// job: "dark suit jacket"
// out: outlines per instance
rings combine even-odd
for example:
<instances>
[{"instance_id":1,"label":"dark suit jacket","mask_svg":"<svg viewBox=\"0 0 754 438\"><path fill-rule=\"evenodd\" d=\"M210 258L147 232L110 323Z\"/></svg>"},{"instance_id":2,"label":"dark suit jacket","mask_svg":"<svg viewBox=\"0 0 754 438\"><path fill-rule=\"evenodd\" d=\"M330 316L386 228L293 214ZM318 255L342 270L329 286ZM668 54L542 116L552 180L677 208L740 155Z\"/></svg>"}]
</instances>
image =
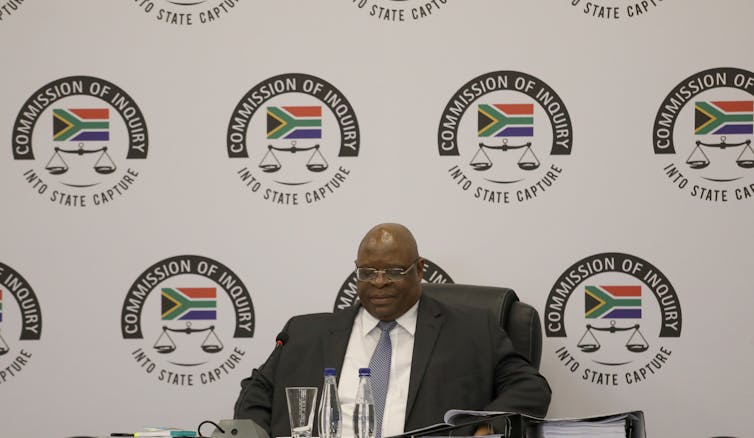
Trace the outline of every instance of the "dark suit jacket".
<instances>
[{"instance_id":1,"label":"dark suit jacket","mask_svg":"<svg viewBox=\"0 0 754 438\"><path fill-rule=\"evenodd\" d=\"M450 307L424 295L419 303L405 421L405 431L442 422L444 413L450 409L488 410L520 412L544 418L550 402L550 389L546 381L522 356L515 352L508 336L492 317L492 312L463 307ZM266 362L241 382L242 389L235 406L234 418L251 418L273 436L290 436L285 388L292 386L322 386L324 367L341 369L358 306L334 313L326 313L297 316L290 319L283 330L289 336L286 344L275 349ZM315 424L314 437L319 434Z\"/></svg>"}]
</instances>

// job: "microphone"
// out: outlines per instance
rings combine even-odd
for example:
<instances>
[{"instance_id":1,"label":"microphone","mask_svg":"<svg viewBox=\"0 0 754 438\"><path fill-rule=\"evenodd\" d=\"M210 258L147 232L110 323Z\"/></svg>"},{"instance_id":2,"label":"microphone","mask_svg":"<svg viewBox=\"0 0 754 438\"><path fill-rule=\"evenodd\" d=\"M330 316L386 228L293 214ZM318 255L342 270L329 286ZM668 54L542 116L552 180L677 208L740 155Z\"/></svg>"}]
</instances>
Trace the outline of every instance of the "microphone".
<instances>
[{"instance_id":1,"label":"microphone","mask_svg":"<svg viewBox=\"0 0 754 438\"><path fill-rule=\"evenodd\" d=\"M241 393L238 398L234 407L234 418L238 420L243 412L243 405L247 392L251 386L255 383L259 376L271 360L276 354L280 354L282 347L288 342L289 336L287 332L283 330L276 336L275 343L275 347L263 364L256 369L252 370L252 375L242 380L241 384L242 388ZM253 437L256 438L269 438L269 436L265 437Z\"/></svg>"},{"instance_id":2,"label":"microphone","mask_svg":"<svg viewBox=\"0 0 754 438\"><path fill-rule=\"evenodd\" d=\"M279 350L289 341L289 336L287 332L281 331L276 337L275 342L275 346L269 357L265 361L258 369L260 371L264 369L264 368L272 357L279 352Z\"/></svg>"},{"instance_id":3,"label":"microphone","mask_svg":"<svg viewBox=\"0 0 754 438\"><path fill-rule=\"evenodd\" d=\"M275 342L275 346L273 350L270 355L264 363L259 367L259 371L263 370L269 361L289 340L289 336L287 332L281 331L276 337Z\"/></svg>"},{"instance_id":4,"label":"microphone","mask_svg":"<svg viewBox=\"0 0 754 438\"><path fill-rule=\"evenodd\" d=\"M276 345L275 349L283 346L288 342L289 337L288 333L283 331L278 334L275 340Z\"/></svg>"},{"instance_id":5,"label":"microphone","mask_svg":"<svg viewBox=\"0 0 754 438\"><path fill-rule=\"evenodd\" d=\"M219 421L219 425L211 421L205 421L200 424L199 429L206 423L214 425L216 429L212 432L211 438L269 438L269 434L260 426L251 419L225 419ZM201 437L206 436L199 433Z\"/></svg>"}]
</instances>

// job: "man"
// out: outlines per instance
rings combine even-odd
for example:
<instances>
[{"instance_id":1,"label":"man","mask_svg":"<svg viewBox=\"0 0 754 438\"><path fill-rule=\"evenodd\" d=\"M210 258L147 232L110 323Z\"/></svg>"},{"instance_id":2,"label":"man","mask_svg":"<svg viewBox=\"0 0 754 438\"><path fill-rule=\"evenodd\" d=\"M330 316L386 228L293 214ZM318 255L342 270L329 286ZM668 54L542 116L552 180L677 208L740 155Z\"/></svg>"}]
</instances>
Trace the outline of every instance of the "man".
<instances>
[{"instance_id":1,"label":"man","mask_svg":"<svg viewBox=\"0 0 754 438\"><path fill-rule=\"evenodd\" d=\"M509 411L544 417L550 402L550 389L546 381L522 356L515 352L510 340L489 312L463 307L450 307L420 293L425 261L419 256L416 242L408 229L398 224L380 224L371 229L361 241L356 258L359 305L332 314L326 313L298 316L289 320L281 334L286 343L276 348L265 363L242 382L242 389L235 407L235 418L251 418L274 436L290 436L290 431L284 387L297 386L323 386L322 370L328 366L339 370L339 393L343 409L343 437L353 437L351 420L357 384L357 368L365 367L387 347L389 368L385 395L383 389L384 409L376 414L382 426L375 436L388 436L442 422L443 414L450 409ZM390 326L385 335L377 324L381 321ZM489 432L485 425L477 429L477 435Z\"/></svg>"}]
</instances>

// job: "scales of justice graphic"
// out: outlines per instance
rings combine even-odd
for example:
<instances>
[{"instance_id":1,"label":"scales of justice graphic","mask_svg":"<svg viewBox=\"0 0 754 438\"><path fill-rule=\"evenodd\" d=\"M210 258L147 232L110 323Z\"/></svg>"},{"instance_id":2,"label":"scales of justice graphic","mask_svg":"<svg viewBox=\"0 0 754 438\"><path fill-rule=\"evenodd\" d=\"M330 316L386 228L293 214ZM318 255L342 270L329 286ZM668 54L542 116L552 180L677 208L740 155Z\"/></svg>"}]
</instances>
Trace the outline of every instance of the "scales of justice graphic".
<instances>
[{"instance_id":1,"label":"scales of justice graphic","mask_svg":"<svg viewBox=\"0 0 754 438\"><path fill-rule=\"evenodd\" d=\"M203 328L193 328L190 321L186 321L186 326L183 328L173 328L163 325L161 334L158 337L153 347L158 353L165 354L174 352L178 347L169 333L182 333L187 335L208 332L200 346L201 350L207 353L217 353L223 350L224 346L215 332L215 325Z\"/></svg>"},{"instance_id":2,"label":"scales of justice graphic","mask_svg":"<svg viewBox=\"0 0 754 438\"><path fill-rule=\"evenodd\" d=\"M754 131L754 101L696 101L694 108L694 134L698 136L719 135L719 142L707 142L700 140L695 140L695 146L685 163L692 169L703 169L708 167L711 162L710 158L703 150L722 150L743 148L735 159L737 166L744 169L754 169L754 150L751 146L751 139L747 138L736 142L729 142L728 135L752 135Z\"/></svg>"},{"instance_id":3,"label":"scales of justice graphic","mask_svg":"<svg viewBox=\"0 0 754 438\"><path fill-rule=\"evenodd\" d=\"M307 147L297 147L297 142L292 139L290 147L277 147L272 145L268 145L268 150L258 165L265 173L273 173L278 171L283 167L274 151L294 154L301 152L313 151L305 165L308 170L316 173L321 172L327 169L329 165L322 154L319 150L320 146L319 144Z\"/></svg>"},{"instance_id":4,"label":"scales of justice graphic","mask_svg":"<svg viewBox=\"0 0 754 438\"><path fill-rule=\"evenodd\" d=\"M56 175L65 174L69 169L69 165L60 154L66 154L82 156L88 154L100 154L93 166L95 172L105 175L113 173L117 168L111 157L107 152L107 146L103 146L98 148L86 149L83 143L78 143L78 149L66 149L58 147L54 147L54 153L44 168L51 174Z\"/></svg>"},{"instance_id":5,"label":"scales of justice graphic","mask_svg":"<svg viewBox=\"0 0 754 438\"><path fill-rule=\"evenodd\" d=\"M268 143L267 151L258 165L263 172L270 173L278 172L283 166L276 152L294 155L299 153L311 151L305 164L306 169L310 172L317 173L325 171L330 166L321 151L319 143L309 146L300 146L296 143L301 140L322 140L322 106L268 106L267 111L267 131L266 136L267 140L290 140L290 146L276 146Z\"/></svg>"},{"instance_id":6,"label":"scales of justice graphic","mask_svg":"<svg viewBox=\"0 0 754 438\"><path fill-rule=\"evenodd\" d=\"M53 154L44 168L52 175L61 175L67 173L70 169L68 162L63 158L65 154L70 159L87 155L98 154L92 169L97 173L104 175L113 173L117 168L109 153L107 146L93 147L87 148L85 143L94 142L109 142L110 127L109 118L109 108L80 108L76 109L53 109L53 142L78 142L77 148L67 148L55 146Z\"/></svg>"},{"instance_id":7,"label":"scales of justice graphic","mask_svg":"<svg viewBox=\"0 0 754 438\"><path fill-rule=\"evenodd\" d=\"M493 161L487 151L497 151L506 152L523 150L516 163L519 169L526 171L532 171L540 167L540 161L532 149L532 141L525 141L519 144L509 144L509 138L520 138L525 137L532 138L534 134L534 105L530 103L500 103L496 104L479 104L477 108L477 136L482 139L497 138L502 138L502 144L496 145L479 141L477 150L468 164L475 171L487 171L493 167Z\"/></svg>"},{"instance_id":8,"label":"scales of justice graphic","mask_svg":"<svg viewBox=\"0 0 754 438\"><path fill-rule=\"evenodd\" d=\"M719 143L705 143L698 139L695 143L696 145L686 161L686 164L693 169L703 169L709 166L710 162L709 158L702 148L716 148L722 150L729 148L733 148L744 147L735 160L736 164L740 167L746 169L754 168L754 151L751 146L751 139L747 139L743 141L735 143L727 143L727 136L721 136Z\"/></svg>"},{"instance_id":9,"label":"scales of justice graphic","mask_svg":"<svg viewBox=\"0 0 754 438\"><path fill-rule=\"evenodd\" d=\"M484 149L495 150L506 152L512 150L516 150L525 149L517 162L518 167L523 170L529 171L537 169L540 165L540 161L531 149L532 143L528 142L520 145L509 145L507 137L503 139L502 145L488 145L482 142L479 142L477 151L472 158L469 164L473 170L480 171L484 171L490 169L494 164L489 156Z\"/></svg>"},{"instance_id":10,"label":"scales of justice graphic","mask_svg":"<svg viewBox=\"0 0 754 438\"><path fill-rule=\"evenodd\" d=\"M4 355L10 351L10 349L8 345L2 336L2 332L0 329L0 356ZM2 322L3 316L3 302L2 300L3 296L3 292L4 291L0 290L0 322Z\"/></svg>"},{"instance_id":11,"label":"scales of justice graphic","mask_svg":"<svg viewBox=\"0 0 754 438\"><path fill-rule=\"evenodd\" d=\"M4 355L10 351L9 345L6 342L2 336L2 332L0 330L0 356Z\"/></svg>"},{"instance_id":12,"label":"scales of justice graphic","mask_svg":"<svg viewBox=\"0 0 754 438\"><path fill-rule=\"evenodd\" d=\"M637 324L625 327L617 327L615 320L610 320L610 327L598 327L591 324L586 324L586 330L576 345L583 353L593 353L601 349L601 344L595 335L594 331L612 334L621 332L632 331L630 336L625 345L626 349L633 353L640 353L645 351L649 348L649 344L639 329L641 325Z\"/></svg>"},{"instance_id":13,"label":"scales of justice graphic","mask_svg":"<svg viewBox=\"0 0 754 438\"><path fill-rule=\"evenodd\" d=\"M167 354L175 352L178 347L171 334L183 334L189 336L206 333L200 346L201 350L207 353L217 353L223 350L224 346L215 331L215 324L202 328L196 328L192 326L192 321L213 321L217 319L217 294L215 287L179 287L175 288L161 288L162 314L161 318L163 321L180 320L185 321L185 327L176 328L163 325L162 330L152 347L160 354Z\"/></svg>"}]
</instances>

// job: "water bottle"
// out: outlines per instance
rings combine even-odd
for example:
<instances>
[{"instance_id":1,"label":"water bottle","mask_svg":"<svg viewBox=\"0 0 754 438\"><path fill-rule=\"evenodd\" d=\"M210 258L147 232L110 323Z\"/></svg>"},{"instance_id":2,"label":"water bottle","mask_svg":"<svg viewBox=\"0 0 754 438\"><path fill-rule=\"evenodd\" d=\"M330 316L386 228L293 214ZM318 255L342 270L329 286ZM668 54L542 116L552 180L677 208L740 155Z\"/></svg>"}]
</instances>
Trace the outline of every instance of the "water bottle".
<instances>
[{"instance_id":1,"label":"water bottle","mask_svg":"<svg viewBox=\"0 0 754 438\"><path fill-rule=\"evenodd\" d=\"M354 438L374 438L375 426L374 399L371 382L371 372L369 368L359 368L359 380L353 416Z\"/></svg>"},{"instance_id":2,"label":"water bottle","mask_svg":"<svg viewBox=\"0 0 754 438\"><path fill-rule=\"evenodd\" d=\"M321 395L319 413L319 438L340 438L342 429L342 413L338 393L336 379L336 370L333 368L324 368L324 382Z\"/></svg>"}]
</instances>

